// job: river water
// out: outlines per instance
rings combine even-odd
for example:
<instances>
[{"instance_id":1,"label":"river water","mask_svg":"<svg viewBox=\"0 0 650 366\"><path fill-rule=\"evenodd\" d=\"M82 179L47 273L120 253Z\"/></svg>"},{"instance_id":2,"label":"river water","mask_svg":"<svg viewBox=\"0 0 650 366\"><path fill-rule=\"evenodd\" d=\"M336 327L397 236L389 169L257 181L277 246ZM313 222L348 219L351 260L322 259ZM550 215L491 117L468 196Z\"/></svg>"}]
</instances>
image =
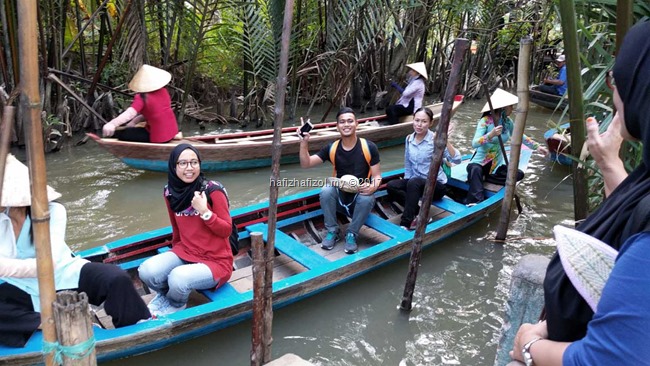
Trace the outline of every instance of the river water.
<instances>
[{"instance_id":1,"label":"river water","mask_svg":"<svg viewBox=\"0 0 650 366\"><path fill-rule=\"evenodd\" d=\"M521 256L534 253L550 256L555 249L550 238L553 225L573 219L573 196L569 168L551 163L535 153L525 178L518 189L524 208L522 215L513 215L507 243L495 243L488 239L496 229L499 212L423 252L411 313L398 311L408 267L408 258L397 261L307 299L273 312L273 358L292 352L318 365L493 365L510 282L510 274ZM79 146L70 146L57 153L47 155L48 182L63 195L60 200L68 209L67 242L76 250L92 247L126 236L169 225L162 194L167 174L135 170L126 166L92 142ZM248 365L251 345L250 320L230 328L152 353L108 363L112 365ZM232 207L240 207L266 200L268 196L270 168L207 175L220 181L228 188ZM454 116L457 125L451 142L464 154L472 151L470 142L483 101L466 101ZM544 133L557 117L546 111L531 106L525 133L541 143ZM324 177L331 174L331 166L325 165L304 171L296 164L281 167L281 176L288 178ZM403 146L380 150L382 171L403 167ZM294 193L307 188L281 188L281 194ZM25 151L12 150L23 160ZM197 133L187 130L186 135Z\"/></svg>"}]
</instances>

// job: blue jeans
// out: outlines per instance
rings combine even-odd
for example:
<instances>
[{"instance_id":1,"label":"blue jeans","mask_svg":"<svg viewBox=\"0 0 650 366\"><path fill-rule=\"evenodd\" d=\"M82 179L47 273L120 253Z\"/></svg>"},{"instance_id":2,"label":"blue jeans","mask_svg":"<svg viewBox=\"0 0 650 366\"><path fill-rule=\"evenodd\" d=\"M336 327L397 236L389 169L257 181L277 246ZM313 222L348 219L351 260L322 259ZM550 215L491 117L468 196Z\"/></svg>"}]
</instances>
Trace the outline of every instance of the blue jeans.
<instances>
[{"instance_id":1,"label":"blue jeans","mask_svg":"<svg viewBox=\"0 0 650 366\"><path fill-rule=\"evenodd\" d=\"M208 266L202 263L189 263L179 258L176 254L171 251L167 251L150 258L143 262L138 269L140 279L152 290L162 294L166 296L172 306L181 307L187 303L190 292L195 289L198 290L214 288L219 284L219 281L214 279L211 271Z\"/></svg>"},{"instance_id":2,"label":"blue jeans","mask_svg":"<svg viewBox=\"0 0 650 366\"><path fill-rule=\"evenodd\" d=\"M333 186L324 186L320 192L320 201L326 227L328 232L338 232L338 223L336 217L336 212L338 211L352 218L347 231L348 233L352 233L356 236L374 206L375 200L374 195L365 195L357 194L353 202L348 205L348 210L342 205L339 199L339 189Z\"/></svg>"}]
</instances>

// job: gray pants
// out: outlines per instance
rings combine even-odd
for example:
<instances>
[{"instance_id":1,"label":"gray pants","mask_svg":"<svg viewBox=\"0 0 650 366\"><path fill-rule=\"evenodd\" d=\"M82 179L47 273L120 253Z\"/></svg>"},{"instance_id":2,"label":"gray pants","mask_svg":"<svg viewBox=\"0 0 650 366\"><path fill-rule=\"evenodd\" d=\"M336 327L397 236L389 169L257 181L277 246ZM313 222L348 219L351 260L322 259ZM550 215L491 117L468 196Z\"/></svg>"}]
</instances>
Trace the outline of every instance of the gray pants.
<instances>
[{"instance_id":1,"label":"gray pants","mask_svg":"<svg viewBox=\"0 0 650 366\"><path fill-rule=\"evenodd\" d=\"M328 232L336 232L339 230L336 216L336 212L338 211L353 219L348 227L348 233L352 233L356 236L370 213L375 203L375 199L373 195L366 196L366 195L357 194L355 198L352 202L341 202L339 195L339 191L337 187L330 186L326 186L321 189L320 196L320 201L323 212L325 224Z\"/></svg>"}]
</instances>

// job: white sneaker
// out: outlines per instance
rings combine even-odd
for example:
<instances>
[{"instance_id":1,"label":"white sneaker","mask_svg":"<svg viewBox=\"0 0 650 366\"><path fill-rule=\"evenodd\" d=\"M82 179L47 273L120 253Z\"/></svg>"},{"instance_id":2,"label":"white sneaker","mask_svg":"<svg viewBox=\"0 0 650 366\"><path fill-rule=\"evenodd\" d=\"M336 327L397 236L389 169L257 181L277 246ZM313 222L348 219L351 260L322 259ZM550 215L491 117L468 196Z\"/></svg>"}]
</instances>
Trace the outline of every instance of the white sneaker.
<instances>
[{"instance_id":1,"label":"white sneaker","mask_svg":"<svg viewBox=\"0 0 650 366\"><path fill-rule=\"evenodd\" d=\"M161 306L158 310L153 312L153 315L158 317L168 315L184 309L186 308L186 304L183 305L179 307L172 306L167 300L165 306Z\"/></svg>"},{"instance_id":2,"label":"white sneaker","mask_svg":"<svg viewBox=\"0 0 650 366\"><path fill-rule=\"evenodd\" d=\"M163 295L160 293L156 293L156 295L147 305L147 306L149 310L152 314L166 304L168 304L167 298Z\"/></svg>"}]
</instances>

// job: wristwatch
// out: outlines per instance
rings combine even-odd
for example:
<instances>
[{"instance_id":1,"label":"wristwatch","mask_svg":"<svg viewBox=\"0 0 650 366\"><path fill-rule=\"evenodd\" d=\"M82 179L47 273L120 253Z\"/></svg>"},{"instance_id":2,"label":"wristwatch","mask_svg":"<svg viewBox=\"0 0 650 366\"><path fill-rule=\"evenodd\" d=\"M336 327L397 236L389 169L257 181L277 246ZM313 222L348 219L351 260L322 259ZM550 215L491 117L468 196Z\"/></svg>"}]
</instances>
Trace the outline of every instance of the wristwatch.
<instances>
[{"instance_id":1,"label":"wristwatch","mask_svg":"<svg viewBox=\"0 0 650 366\"><path fill-rule=\"evenodd\" d=\"M211 212L213 211L208 211L206 212L202 214L201 213L201 218L206 221L210 219L211 218L213 213Z\"/></svg>"},{"instance_id":2,"label":"wristwatch","mask_svg":"<svg viewBox=\"0 0 650 366\"><path fill-rule=\"evenodd\" d=\"M532 366L534 365L532 356L530 352L530 349L534 343L538 341L544 339L541 337L536 337L524 345L522 349L522 353L524 361L526 366Z\"/></svg>"}]
</instances>

